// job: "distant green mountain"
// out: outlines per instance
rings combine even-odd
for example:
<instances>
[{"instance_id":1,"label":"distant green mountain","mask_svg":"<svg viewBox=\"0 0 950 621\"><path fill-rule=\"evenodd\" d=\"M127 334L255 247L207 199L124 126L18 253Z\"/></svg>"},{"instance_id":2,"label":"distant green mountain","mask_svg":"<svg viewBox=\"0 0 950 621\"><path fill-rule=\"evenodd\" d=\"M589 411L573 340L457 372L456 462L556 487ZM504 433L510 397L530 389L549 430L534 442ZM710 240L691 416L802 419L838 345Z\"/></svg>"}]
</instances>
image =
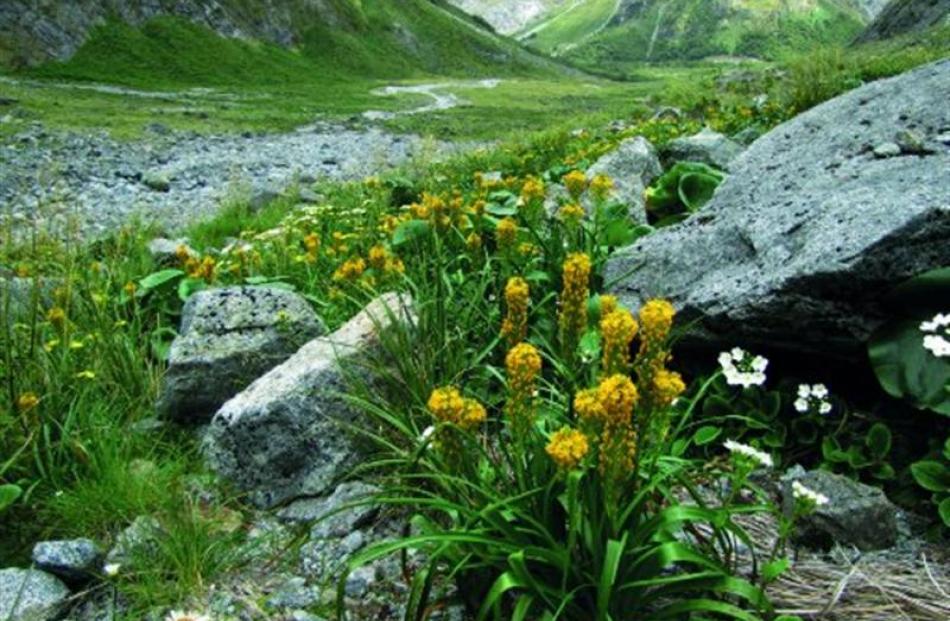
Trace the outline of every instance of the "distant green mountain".
<instances>
[{"instance_id":1,"label":"distant green mountain","mask_svg":"<svg viewBox=\"0 0 950 621\"><path fill-rule=\"evenodd\" d=\"M619 62L694 59L720 55L733 55L773 58L789 51L798 51L829 43L845 43L856 37L881 6L873 0L586 0L577 4L574 8L551 15L547 21L533 26L522 34L525 42L542 50L567 57L591 66L608 66Z\"/></svg>"},{"instance_id":2,"label":"distant green mountain","mask_svg":"<svg viewBox=\"0 0 950 621\"><path fill-rule=\"evenodd\" d=\"M397 78L429 75L478 76L553 74L564 71L558 64L525 50L442 0L196 0L184 3L173 0L76 0L66 11L60 3L36 3L29 0L3 0L0 4L0 63L25 68L34 76L156 84L287 83L303 79L364 78Z\"/></svg>"}]
</instances>

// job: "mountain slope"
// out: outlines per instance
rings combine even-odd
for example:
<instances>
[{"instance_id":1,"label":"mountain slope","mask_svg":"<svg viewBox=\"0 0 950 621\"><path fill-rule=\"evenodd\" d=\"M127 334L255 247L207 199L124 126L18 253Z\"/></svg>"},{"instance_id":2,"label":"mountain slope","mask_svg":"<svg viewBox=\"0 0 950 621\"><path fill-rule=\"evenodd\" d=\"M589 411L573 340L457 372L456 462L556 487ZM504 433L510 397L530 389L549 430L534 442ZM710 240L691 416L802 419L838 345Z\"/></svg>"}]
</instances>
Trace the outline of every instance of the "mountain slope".
<instances>
[{"instance_id":1,"label":"mountain slope","mask_svg":"<svg viewBox=\"0 0 950 621\"><path fill-rule=\"evenodd\" d=\"M950 25L950 0L893 0L885 8L859 37L859 41L864 42L885 39L907 33L919 31L937 25Z\"/></svg>"},{"instance_id":2,"label":"mountain slope","mask_svg":"<svg viewBox=\"0 0 950 621\"><path fill-rule=\"evenodd\" d=\"M510 35L519 32L534 22L544 18L566 5L574 4L575 0L447 0L452 4L470 14L482 18L500 33Z\"/></svg>"},{"instance_id":3,"label":"mountain slope","mask_svg":"<svg viewBox=\"0 0 950 621\"><path fill-rule=\"evenodd\" d=\"M601 65L619 62L695 59L716 55L736 55L774 58L788 51L798 51L829 43L846 43L856 36L879 7L877 3L858 0L620 0L618 8L608 26L577 41L560 41L554 49L584 64Z\"/></svg>"},{"instance_id":4,"label":"mountain slope","mask_svg":"<svg viewBox=\"0 0 950 621\"><path fill-rule=\"evenodd\" d=\"M411 77L418 75L556 74L561 68L522 49L514 43L487 30L460 11L444 3L427 0L202 0L184 3L173 0L80 0L67 10L59 3L44 4L36 11L29 0L7 0L0 9L0 60L11 66L36 66L29 73L48 77L171 84L269 83L327 78L331 76L373 78Z\"/></svg>"}]
</instances>

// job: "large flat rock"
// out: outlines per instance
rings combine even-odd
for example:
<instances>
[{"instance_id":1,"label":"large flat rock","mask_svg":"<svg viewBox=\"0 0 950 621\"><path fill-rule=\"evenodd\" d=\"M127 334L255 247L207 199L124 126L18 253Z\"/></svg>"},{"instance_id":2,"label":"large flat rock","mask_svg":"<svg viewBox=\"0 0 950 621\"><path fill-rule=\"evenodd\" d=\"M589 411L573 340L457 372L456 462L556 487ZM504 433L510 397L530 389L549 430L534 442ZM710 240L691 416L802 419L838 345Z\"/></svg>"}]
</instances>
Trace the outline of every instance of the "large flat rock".
<instances>
[{"instance_id":1,"label":"large flat rock","mask_svg":"<svg viewBox=\"0 0 950 621\"><path fill-rule=\"evenodd\" d=\"M685 321L700 319L692 336L718 343L746 342L847 356L856 354L869 334L887 316L880 304L881 296L900 281L929 269L950 264L950 96L950 61L944 60L887 80L873 82L821 105L770 131L731 164L732 175L720 186L709 205L682 223L658 232L615 254L607 263L606 280L625 306L636 308L649 297L666 297L675 303Z\"/></svg>"}]
</instances>

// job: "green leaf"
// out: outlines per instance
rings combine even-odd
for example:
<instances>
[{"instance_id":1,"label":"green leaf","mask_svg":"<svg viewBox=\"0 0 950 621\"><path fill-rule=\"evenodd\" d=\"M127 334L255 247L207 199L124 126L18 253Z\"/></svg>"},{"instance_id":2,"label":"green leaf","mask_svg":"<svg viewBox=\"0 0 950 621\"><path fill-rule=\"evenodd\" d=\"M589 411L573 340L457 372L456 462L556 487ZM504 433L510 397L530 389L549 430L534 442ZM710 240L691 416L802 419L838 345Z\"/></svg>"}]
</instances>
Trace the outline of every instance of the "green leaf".
<instances>
[{"instance_id":1,"label":"green leaf","mask_svg":"<svg viewBox=\"0 0 950 621\"><path fill-rule=\"evenodd\" d=\"M698 446L703 446L711 443L717 439L722 433L722 428L709 425L698 428L693 435L693 442Z\"/></svg>"},{"instance_id":2,"label":"green leaf","mask_svg":"<svg viewBox=\"0 0 950 621\"><path fill-rule=\"evenodd\" d=\"M941 518L946 526L950 527L950 497L948 497L938 504L938 512Z\"/></svg>"},{"instance_id":3,"label":"green leaf","mask_svg":"<svg viewBox=\"0 0 950 621\"><path fill-rule=\"evenodd\" d=\"M868 343L868 354L873 368L880 384L890 395L906 399L920 409L928 409L950 416L950 394L945 390L950 378L950 362L934 355L923 347L923 336L919 329L920 319L905 319L887 323L874 333Z\"/></svg>"},{"instance_id":4,"label":"green leaf","mask_svg":"<svg viewBox=\"0 0 950 621\"><path fill-rule=\"evenodd\" d=\"M0 513L9 507L22 495L23 491L20 486L13 484L0 485Z\"/></svg>"},{"instance_id":5,"label":"green leaf","mask_svg":"<svg viewBox=\"0 0 950 621\"><path fill-rule=\"evenodd\" d=\"M597 590L597 604L598 612L597 617L598 621L606 621L609 617L609 605L621 559L626 545L627 535L626 532L621 540L608 540Z\"/></svg>"},{"instance_id":6,"label":"green leaf","mask_svg":"<svg viewBox=\"0 0 950 621\"><path fill-rule=\"evenodd\" d=\"M495 216L502 217L517 215L518 210L516 205L504 205L492 202L485 204L485 212Z\"/></svg>"},{"instance_id":7,"label":"green leaf","mask_svg":"<svg viewBox=\"0 0 950 621\"><path fill-rule=\"evenodd\" d=\"M392 246L399 247L429 235L430 225L428 221L415 219L403 223L398 226L393 233Z\"/></svg>"},{"instance_id":8,"label":"green leaf","mask_svg":"<svg viewBox=\"0 0 950 621\"><path fill-rule=\"evenodd\" d=\"M925 460L911 464L911 471L914 478L918 484L925 489L935 492L945 492L950 491L950 468L939 462L930 460Z\"/></svg>"},{"instance_id":9,"label":"green leaf","mask_svg":"<svg viewBox=\"0 0 950 621\"><path fill-rule=\"evenodd\" d=\"M184 278L179 282L178 289L178 296L182 301L186 301L192 295L197 292L207 288L207 283L202 279Z\"/></svg>"},{"instance_id":10,"label":"green leaf","mask_svg":"<svg viewBox=\"0 0 950 621\"><path fill-rule=\"evenodd\" d=\"M866 444L872 455L878 459L883 459L890 453L892 442L892 435L889 429L885 424L878 422L871 427L865 439Z\"/></svg>"},{"instance_id":11,"label":"green leaf","mask_svg":"<svg viewBox=\"0 0 950 621\"><path fill-rule=\"evenodd\" d=\"M638 237L637 233L631 222L624 220L615 220L607 224L604 229L604 243L609 246L616 247L625 246L634 242Z\"/></svg>"},{"instance_id":12,"label":"green leaf","mask_svg":"<svg viewBox=\"0 0 950 621\"><path fill-rule=\"evenodd\" d=\"M945 443L944 445L942 454L945 459L950 460L950 438L948 438Z\"/></svg>"},{"instance_id":13,"label":"green leaf","mask_svg":"<svg viewBox=\"0 0 950 621\"><path fill-rule=\"evenodd\" d=\"M578 352L583 359L592 360L596 360L600 357L601 349L601 336L599 330L591 329L586 332L581 339L578 346Z\"/></svg>"},{"instance_id":14,"label":"green leaf","mask_svg":"<svg viewBox=\"0 0 950 621\"><path fill-rule=\"evenodd\" d=\"M788 558L779 558L764 565L762 569L762 575L766 582L772 582L782 575L790 567L791 563Z\"/></svg>"},{"instance_id":15,"label":"green leaf","mask_svg":"<svg viewBox=\"0 0 950 621\"><path fill-rule=\"evenodd\" d=\"M185 275L185 272L179 269L166 269L148 275L139 281L139 288L147 290L152 290L181 277Z\"/></svg>"}]
</instances>

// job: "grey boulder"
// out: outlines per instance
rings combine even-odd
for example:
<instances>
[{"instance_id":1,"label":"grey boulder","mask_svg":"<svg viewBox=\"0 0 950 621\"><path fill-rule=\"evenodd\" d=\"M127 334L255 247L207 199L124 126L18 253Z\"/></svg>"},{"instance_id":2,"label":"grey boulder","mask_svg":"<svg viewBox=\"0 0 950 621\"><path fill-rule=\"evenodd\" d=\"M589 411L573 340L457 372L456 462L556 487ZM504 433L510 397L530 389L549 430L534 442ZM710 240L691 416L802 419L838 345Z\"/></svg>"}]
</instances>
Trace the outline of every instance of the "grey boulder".
<instances>
[{"instance_id":1,"label":"grey boulder","mask_svg":"<svg viewBox=\"0 0 950 621\"><path fill-rule=\"evenodd\" d=\"M844 476L820 470L805 472L790 471L782 480L783 507L788 514L795 502L791 484L796 481L811 490L825 495L830 502L817 508L797 525L794 541L810 547L826 549L835 544L855 546L862 550L874 550L892 547L898 540L897 510L880 489L865 485Z\"/></svg>"},{"instance_id":2,"label":"grey boulder","mask_svg":"<svg viewBox=\"0 0 950 621\"><path fill-rule=\"evenodd\" d=\"M671 163L679 161L690 161L703 163L726 171L730 170L733 161L743 152L744 148L741 144L720 133L705 128L700 132L691 136L674 139L665 145L662 151L663 160Z\"/></svg>"},{"instance_id":3,"label":"grey boulder","mask_svg":"<svg viewBox=\"0 0 950 621\"><path fill-rule=\"evenodd\" d=\"M321 498L309 498L296 501L278 511L278 519L285 522L308 523L316 522L311 531L311 538L343 537L365 523L378 511L378 506L370 501L373 495L379 492L378 488L358 481L340 484L329 497Z\"/></svg>"},{"instance_id":4,"label":"grey boulder","mask_svg":"<svg viewBox=\"0 0 950 621\"><path fill-rule=\"evenodd\" d=\"M627 205L629 215L634 222L643 224L647 223L646 205L644 195L645 188L656 178L662 174L662 168L655 149L649 141L639 135L621 141L615 149L601 157L587 171L587 179L591 180L598 175L605 175L611 178L615 184L608 199ZM594 205L588 191L583 200L585 210L589 213Z\"/></svg>"},{"instance_id":5,"label":"grey boulder","mask_svg":"<svg viewBox=\"0 0 950 621\"><path fill-rule=\"evenodd\" d=\"M94 577L99 568L99 564L103 556L102 552L93 541L83 538L69 540L47 541L37 543L32 550L32 559L35 566L39 569L53 574L70 583L75 583L84 581Z\"/></svg>"},{"instance_id":6,"label":"grey boulder","mask_svg":"<svg viewBox=\"0 0 950 621\"><path fill-rule=\"evenodd\" d=\"M298 496L323 494L355 464L359 453L357 445L345 427L357 418L358 412L341 394L347 387L346 374L348 370L362 375L365 381L374 381L369 370L353 364L379 351L379 332L395 324L412 322L411 299L395 294L385 294L372 302L362 311L333 334L310 341L290 358L264 375L221 407L211 422L203 443L203 450L212 469L249 495L249 499L258 506L269 507Z\"/></svg>"},{"instance_id":7,"label":"grey boulder","mask_svg":"<svg viewBox=\"0 0 950 621\"><path fill-rule=\"evenodd\" d=\"M161 415L183 422L205 423L223 403L246 387L254 380L288 358L301 346L315 337L325 333L325 328L306 300L295 292L269 287L245 287L237 286L201 291L190 297L184 307L180 335L174 340L169 353L168 367L159 396L158 410Z\"/></svg>"},{"instance_id":8,"label":"grey boulder","mask_svg":"<svg viewBox=\"0 0 950 621\"><path fill-rule=\"evenodd\" d=\"M935 140L950 124L950 61L940 61L893 78L871 83L819 106L770 131L734 162L731 174L704 208L682 223L657 232L620 251L608 260L605 279L624 305L634 310L650 297L669 298L678 309L683 324L697 320L690 337L718 345L740 342L848 358L862 355L865 339L888 315L880 300L893 286L918 273L950 263L950 146ZM912 127L930 152L882 159L873 154L874 146L890 140Z\"/></svg>"},{"instance_id":9,"label":"grey boulder","mask_svg":"<svg viewBox=\"0 0 950 621\"><path fill-rule=\"evenodd\" d=\"M58 618L70 596L70 590L58 578L42 571L31 569L7 568L0 571L0 619L7 621L48 621Z\"/></svg>"}]
</instances>

